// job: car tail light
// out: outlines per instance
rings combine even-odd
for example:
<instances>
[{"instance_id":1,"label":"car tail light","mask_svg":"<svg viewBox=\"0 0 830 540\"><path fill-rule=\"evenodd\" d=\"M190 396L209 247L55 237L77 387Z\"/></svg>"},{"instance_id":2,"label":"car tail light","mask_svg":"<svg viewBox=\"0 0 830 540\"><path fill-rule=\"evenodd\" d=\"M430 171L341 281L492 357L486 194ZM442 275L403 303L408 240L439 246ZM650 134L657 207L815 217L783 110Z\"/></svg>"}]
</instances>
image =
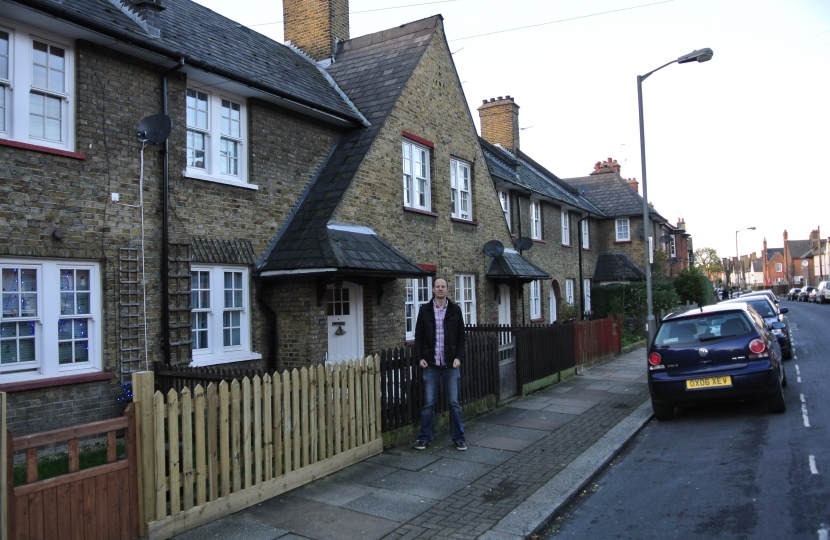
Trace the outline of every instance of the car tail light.
<instances>
[{"instance_id":1,"label":"car tail light","mask_svg":"<svg viewBox=\"0 0 830 540\"><path fill-rule=\"evenodd\" d=\"M768 356L766 344L763 340L756 338L750 342L749 347L751 353L748 358L760 358Z\"/></svg>"},{"instance_id":2,"label":"car tail light","mask_svg":"<svg viewBox=\"0 0 830 540\"><path fill-rule=\"evenodd\" d=\"M654 352L653 352L649 354L648 359L649 364L656 366L661 364L661 357L658 353Z\"/></svg>"}]
</instances>

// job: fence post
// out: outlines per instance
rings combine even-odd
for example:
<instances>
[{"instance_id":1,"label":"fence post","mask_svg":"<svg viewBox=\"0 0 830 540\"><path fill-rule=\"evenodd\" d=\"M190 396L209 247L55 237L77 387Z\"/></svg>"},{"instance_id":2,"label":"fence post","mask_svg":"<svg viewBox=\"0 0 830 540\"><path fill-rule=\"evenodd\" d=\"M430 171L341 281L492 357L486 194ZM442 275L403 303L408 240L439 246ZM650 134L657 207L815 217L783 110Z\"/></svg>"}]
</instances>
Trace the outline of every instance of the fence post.
<instances>
[{"instance_id":1,"label":"fence post","mask_svg":"<svg viewBox=\"0 0 830 540\"><path fill-rule=\"evenodd\" d=\"M7 476L11 457L8 453L8 440L10 438L6 428L6 393L0 391L0 540L6 540L9 538L8 521L8 513L10 506L8 502L10 493Z\"/></svg>"},{"instance_id":2,"label":"fence post","mask_svg":"<svg viewBox=\"0 0 830 540\"><path fill-rule=\"evenodd\" d=\"M147 523L155 521L155 463L154 456L155 436L153 395L154 385L154 372L139 372L132 375L133 387L133 401L136 409L135 413L137 442L136 446L138 474L139 536L146 536Z\"/></svg>"}]
</instances>

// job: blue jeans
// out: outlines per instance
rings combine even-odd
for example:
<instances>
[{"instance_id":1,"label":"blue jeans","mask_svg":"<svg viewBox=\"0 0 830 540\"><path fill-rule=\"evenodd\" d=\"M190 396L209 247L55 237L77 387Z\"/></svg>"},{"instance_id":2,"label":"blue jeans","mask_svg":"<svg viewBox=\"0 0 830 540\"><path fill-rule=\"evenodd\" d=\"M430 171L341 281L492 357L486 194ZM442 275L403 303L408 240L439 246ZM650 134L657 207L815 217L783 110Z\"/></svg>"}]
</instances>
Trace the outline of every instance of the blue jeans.
<instances>
[{"instance_id":1,"label":"blue jeans","mask_svg":"<svg viewBox=\"0 0 830 540\"><path fill-rule=\"evenodd\" d=\"M460 384L460 370L451 367L441 368L430 366L423 370L424 403L421 412L421 427L419 439L428 443L432 441L435 427L435 407L437 399L439 380L443 378L446 399L449 406L450 424L450 432L453 442L465 442L459 398Z\"/></svg>"}]
</instances>

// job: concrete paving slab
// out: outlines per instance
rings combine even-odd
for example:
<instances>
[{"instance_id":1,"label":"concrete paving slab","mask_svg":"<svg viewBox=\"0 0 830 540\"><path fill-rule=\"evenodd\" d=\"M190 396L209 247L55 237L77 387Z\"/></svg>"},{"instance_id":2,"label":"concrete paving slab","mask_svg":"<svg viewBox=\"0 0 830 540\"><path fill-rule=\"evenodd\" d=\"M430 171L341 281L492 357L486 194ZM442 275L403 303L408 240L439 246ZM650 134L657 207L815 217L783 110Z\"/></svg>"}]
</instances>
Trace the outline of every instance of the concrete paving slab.
<instances>
[{"instance_id":1,"label":"concrete paving slab","mask_svg":"<svg viewBox=\"0 0 830 540\"><path fill-rule=\"evenodd\" d=\"M406 471L402 470L376 481L373 485L380 488L438 500L442 500L468 485L467 481L418 472Z\"/></svg>"},{"instance_id":2,"label":"concrete paving slab","mask_svg":"<svg viewBox=\"0 0 830 540\"><path fill-rule=\"evenodd\" d=\"M591 400L587 399L580 399L579 397L570 395L565 398L552 398L550 401L550 405L562 405L583 408L589 408L600 402L602 400L596 399Z\"/></svg>"},{"instance_id":3,"label":"concrete paving slab","mask_svg":"<svg viewBox=\"0 0 830 540\"><path fill-rule=\"evenodd\" d=\"M528 418L519 420L512 424L513 426L543 431L548 432L552 432L568 422L564 420L554 421Z\"/></svg>"},{"instance_id":4,"label":"concrete paving slab","mask_svg":"<svg viewBox=\"0 0 830 540\"><path fill-rule=\"evenodd\" d=\"M399 522L385 519L346 509L327 505L320 505L319 509L314 512L312 520L304 516L297 517L285 522L285 527L291 531L304 537L314 540L333 540L354 539L379 540L399 527Z\"/></svg>"},{"instance_id":5,"label":"concrete paving slab","mask_svg":"<svg viewBox=\"0 0 830 540\"><path fill-rule=\"evenodd\" d=\"M544 409L544 411L549 412L561 413L564 414L579 415L585 412L592 407L580 407L554 404Z\"/></svg>"},{"instance_id":6,"label":"concrete paving slab","mask_svg":"<svg viewBox=\"0 0 830 540\"><path fill-rule=\"evenodd\" d=\"M224 540L273 540L279 538L284 538L288 531L270 526L264 523L243 518L237 515L233 515L223 519L212 522L177 536L177 540L207 540L211 539Z\"/></svg>"},{"instance_id":7,"label":"concrete paving slab","mask_svg":"<svg viewBox=\"0 0 830 540\"><path fill-rule=\"evenodd\" d=\"M402 449L391 449L372 457L366 461L390 467L415 471L420 469L435 461L439 458L432 453L426 453L422 451L411 450L406 452Z\"/></svg>"},{"instance_id":8,"label":"concrete paving slab","mask_svg":"<svg viewBox=\"0 0 830 540\"><path fill-rule=\"evenodd\" d=\"M537 410L542 410L550 404L548 400L539 400L541 401L528 402L522 401L518 402L514 402L509 405L511 407L520 409Z\"/></svg>"},{"instance_id":9,"label":"concrete paving slab","mask_svg":"<svg viewBox=\"0 0 830 540\"><path fill-rule=\"evenodd\" d=\"M367 461L364 461L337 472L329 476L333 481L344 483L355 483L370 484L374 481L397 472L396 468L383 465Z\"/></svg>"},{"instance_id":10,"label":"concrete paving slab","mask_svg":"<svg viewBox=\"0 0 830 540\"><path fill-rule=\"evenodd\" d=\"M403 523L413 519L439 502L438 500L382 489L377 490L365 496L355 500L345 505L347 509L382 518Z\"/></svg>"},{"instance_id":11,"label":"concrete paving slab","mask_svg":"<svg viewBox=\"0 0 830 540\"><path fill-rule=\"evenodd\" d=\"M443 456L453 459L469 461L492 465L498 465L515 456L515 452L487 448L476 446L469 446L468 450L463 452L447 448L442 453Z\"/></svg>"},{"instance_id":12,"label":"concrete paving slab","mask_svg":"<svg viewBox=\"0 0 830 540\"><path fill-rule=\"evenodd\" d=\"M548 435L549 433L535 429L529 429L518 426L507 426L499 424L491 424L488 430L480 434L483 436L497 436L514 438L518 439L537 440L541 439Z\"/></svg>"},{"instance_id":13,"label":"concrete paving slab","mask_svg":"<svg viewBox=\"0 0 830 540\"><path fill-rule=\"evenodd\" d=\"M596 384L592 384L586 387L586 388L590 390L603 391L611 389L613 386L609 384L602 384L598 383Z\"/></svg>"},{"instance_id":14,"label":"concrete paving slab","mask_svg":"<svg viewBox=\"0 0 830 540\"><path fill-rule=\"evenodd\" d=\"M533 440L496 436L489 436L477 441L476 445L484 447L515 452L520 452L535 442Z\"/></svg>"},{"instance_id":15,"label":"concrete paving slab","mask_svg":"<svg viewBox=\"0 0 830 540\"><path fill-rule=\"evenodd\" d=\"M295 491L297 496L314 501L337 506L343 506L352 501L373 492L376 488L360 484L345 484L332 481L325 482L330 478L324 478L319 481L307 485Z\"/></svg>"},{"instance_id":16,"label":"concrete paving slab","mask_svg":"<svg viewBox=\"0 0 830 540\"><path fill-rule=\"evenodd\" d=\"M472 461L444 458L435 462L420 470L423 473L462 480L468 483L472 482L487 473L492 469L492 465L479 463Z\"/></svg>"}]
</instances>

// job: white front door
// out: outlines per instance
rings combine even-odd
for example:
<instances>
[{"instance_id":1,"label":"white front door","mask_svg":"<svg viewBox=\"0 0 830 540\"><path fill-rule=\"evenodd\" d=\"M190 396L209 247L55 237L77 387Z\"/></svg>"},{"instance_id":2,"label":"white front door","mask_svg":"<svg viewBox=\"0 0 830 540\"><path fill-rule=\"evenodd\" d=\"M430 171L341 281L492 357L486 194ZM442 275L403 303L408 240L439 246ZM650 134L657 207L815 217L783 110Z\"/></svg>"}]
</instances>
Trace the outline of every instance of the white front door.
<instances>
[{"instance_id":1,"label":"white front door","mask_svg":"<svg viewBox=\"0 0 830 540\"><path fill-rule=\"evenodd\" d=\"M511 325L510 296L510 289L509 285L499 285L499 298L498 321L500 325Z\"/></svg>"},{"instance_id":2,"label":"white front door","mask_svg":"<svg viewBox=\"0 0 830 540\"><path fill-rule=\"evenodd\" d=\"M328 345L327 362L335 362L363 357L362 308L362 286L349 282L344 282L340 285L329 284L326 296L327 324L328 332Z\"/></svg>"}]
</instances>

